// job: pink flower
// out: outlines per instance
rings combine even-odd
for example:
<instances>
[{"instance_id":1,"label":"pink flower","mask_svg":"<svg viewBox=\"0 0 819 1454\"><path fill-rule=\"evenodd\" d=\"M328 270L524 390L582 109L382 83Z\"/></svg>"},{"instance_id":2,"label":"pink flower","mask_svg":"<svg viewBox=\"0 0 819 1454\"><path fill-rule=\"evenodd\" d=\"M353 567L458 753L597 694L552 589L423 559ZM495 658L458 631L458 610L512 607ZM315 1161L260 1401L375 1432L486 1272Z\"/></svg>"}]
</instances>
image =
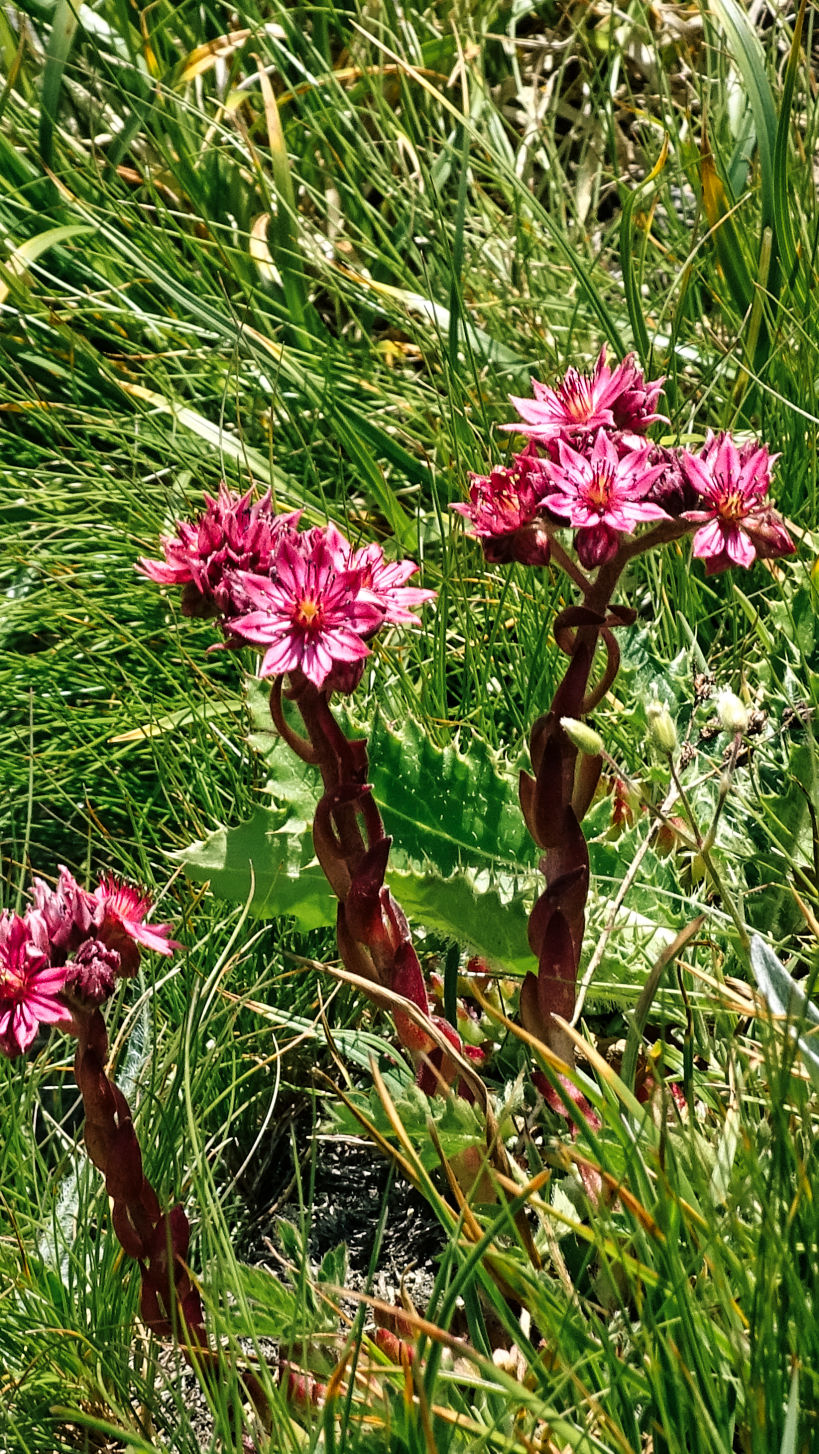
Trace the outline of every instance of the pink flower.
<instances>
[{"instance_id":1,"label":"pink flower","mask_svg":"<svg viewBox=\"0 0 819 1454\"><path fill-rule=\"evenodd\" d=\"M769 454L765 446L752 442L737 446L728 432L715 436L709 431L704 448L697 457L685 451L680 461L684 474L703 501L703 509L685 511L683 518L702 526L694 535L693 556L705 560L707 574L717 573L736 565L750 567L756 559L774 558L792 552L795 548L782 520L765 500L770 485L771 467L778 456Z\"/></svg>"},{"instance_id":2,"label":"pink flower","mask_svg":"<svg viewBox=\"0 0 819 1454\"><path fill-rule=\"evenodd\" d=\"M5 912L0 916L0 1050L11 1059L26 1051L34 1039L41 1024L70 1024L70 1012L60 998L66 976L65 969L50 965L48 932L43 916L36 910L29 910L25 917Z\"/></svg>"},{"instance_id":3,"label":"pink flower","mask_svg":"<svg viewBox=\"0 0 819 1454\"><path fill-rule=\"evenodd\" d=\"M342 569L337 542L324 531L312 532L283 543L276 557L274 579L245 574L240 578L249 600L257 609L229 623L232 634L266 648L260 673L264 677L300 672L319 689L323 687L336 664L356 662L370 654L364 638L373 634L385 620L385 609L363 588L361 571Z\"/></svg>"},{"instance_id":4,"label":"pink flower","mask_svg":"<svg viewBox=\"0 0 819 1454\"><path fill-rule=\"evenodd\" d=\"M415 587L406 587L405 582L420 569L417 564L409 560L390 562L385 560L382 547L374 542L355 551L337 529L331 523L323 533L339 570L358 572L360 576L360 589L368 593L383 610L382 623L419 624L410 608L435 599L436 591Z\"/></svg>"},{"instance_id":5,"label":"pink flower","mask_svg":"<svg viewBox=\"0 0 819 1454\"><path fill-rule=\"evenodd\" d=\"M551 445L560 439L578 442L602 428L643 435L651 424L662 417L654 411L663 383L663 378L648 382L630 354L612 372L606 363L606 345L602 346L594 370L588 375L571 366L555 388L532 380L534 399L511 397L511 401L523 421L523 425L511 424L502 426L506 431L526 434L537 443Z\"/></svg>"},{"instance_id":6,"label":"pink flower","mask_svg":"<svg viewBox=\"0 0 819 1454\"><path fill-rule=\"evenodd\" d=\"M545 465L549 481L542 502L554 514L578 530L576 546L580 560L588 568L610 561L616 554L621 533L632 534L639 523L667 518L665 510L644 498L665 466L647 464L646 451L631 451L621 454L604 430L599 429L589 456L580 454L563 440L558 441L559 463Z\"/></svg>"},{"instance_id":7,"label":"pink flower","mask_svg":"<svg viewBox=\"0 0 819 1454\"><path fill-rule=\"evenodd\" d=\"M546 565L550 552L549 538L541 507L541 498L547 478L533 445L514 457L511 467L495 466L489 476L470 475L470 504L455 504L450 507L469 521L468 534L480 539L487 559L494 563L507 563L514 560L533 565Z\"/></svg>"},{"instance_id":8,"label":"pink flower","mask_svg":"<svg viewBox=\"0 0 819 1454\"><path fill-rule=\"evenodd\" d=\"M120 958L119 973L124 976L134 975L139 965L139 950L134 946L142 946L167 957L182 946L169 938L172 925L166 923L147 925L144 921L153 904L149 895L122 881L112 874L106 874L92 896L95 906L94 920L95 928L90 938L98 940L109 950L115 950Z\"/></svg>"},{"instance_id":9,"label":"pink flower","mask_svg":"<svg viewBox=\"0 0 819 1454\"><path fill-rule=\"evenodd\" d=\"M488 476L470 475L469 503L458 503L451 506L454 511L464 516L469 523L468 533L477 538L493 538L509 535L533 521L539 512L543 480L538 478L539 490L534 484L531 472L523 473L514 467L496 465Z\"/></svg>"},{"instance_id":10,"label":"pink flower","mask_svg":"<svg viewBox=\"0 0 819 1454\"><path fill-rule=\"evenodd\" d=\"M57 888L52 891L42 879L34 878L31 892L37 910L41 914L47 930L52 962L63 964L67 956L81 945L91 932L96 903L92 895L80 886L68 870L61 864Z\"/></svg>"},{"instance_id":11,"label":"pink flower","mask_svg":"<svg viewBox=\"0 0 819 1454\"><path fill-rule=\"evenodd\" d=\"M267 573L281 541L295 530L301 511L274 516L270 509L270 492L251 504L251 493L239 496L222 484L217 498L206 496L206 511L196 523L178 522L176 537L161 537L166 563L141 558L137 568L148 577L162 584L183 584L182 611L188 616L228 615L233 611L247 609L243 598L236 599L235 572Z\"/></svg>"}]
</instances>

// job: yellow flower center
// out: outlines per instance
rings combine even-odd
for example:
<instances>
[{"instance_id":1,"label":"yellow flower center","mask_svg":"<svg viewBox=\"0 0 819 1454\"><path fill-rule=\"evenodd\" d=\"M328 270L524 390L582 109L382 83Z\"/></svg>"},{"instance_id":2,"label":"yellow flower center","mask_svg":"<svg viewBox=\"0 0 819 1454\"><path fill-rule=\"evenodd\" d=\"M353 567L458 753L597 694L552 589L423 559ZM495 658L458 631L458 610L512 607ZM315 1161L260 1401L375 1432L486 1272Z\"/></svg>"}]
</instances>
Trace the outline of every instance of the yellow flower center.
<instances>
[{"instance_id":1,"label":"yellow flower center","mask_svg":"<svg viewBox=\"0 0 819 1454\"><path fill-rule=\"evenodd\" d=\"M591 482L587 488L586 499L588 506L599 509L605 509L610 502L614 480L613 469L606 464L595 468Z\"/></svg>"},{"instance_id":2,"label":"yellow flower center","mask_svg":"<svg viewBox=\"0 0 819 1454\"><path fill-rule=\"evenodd\" d=\"M17 972L6 966L0 966L0 992L5 991L7 999L10 994L19 994L25 987L23 977Z\"/></svg>"},{"instance_id":3,"label":"yellow flower center","mask_svg":"<svg viewBox=\"0 0 819 1454\"><path fill-rule=\"evenodd\" d=\"M559 391L562 396L563 404L571 418L578 423L585 422L591 412L593 404L591 382L589 378L570 369Z\"/></svg>"},{"instance_id":4,"label":"yellow flower center","mask_svg":"<svg viewBox=\"0 0 819 1454\"><path fill-rule=\"evenodd\" d=\"M741 493L737 489L722 495L718 507L720 518L729 523L734 523L742 520L747 512L745 502Z\"/></svg>"},{"instance_id":5,"label":"yellow flower center","mask_svg":"<svg viewBox=\"0 0 819 1454\"><path fill-rule=\"evenodd\" d=\"M294 619L297 624L308 629L318 627L321 610L320 603L310 598L305 598L297 602Z\"/></svg>"}]
</instances>

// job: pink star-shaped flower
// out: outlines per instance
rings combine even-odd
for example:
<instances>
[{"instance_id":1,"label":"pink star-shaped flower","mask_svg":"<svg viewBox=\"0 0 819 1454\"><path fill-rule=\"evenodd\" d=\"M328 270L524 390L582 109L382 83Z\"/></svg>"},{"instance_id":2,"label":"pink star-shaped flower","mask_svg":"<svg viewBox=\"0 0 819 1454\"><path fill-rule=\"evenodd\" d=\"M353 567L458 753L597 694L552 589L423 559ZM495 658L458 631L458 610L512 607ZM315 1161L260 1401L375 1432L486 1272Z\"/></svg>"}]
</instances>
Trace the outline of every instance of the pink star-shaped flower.
<instances>
[{"instance_id":1,"label":"pink star-shaped flower","mask_svg":"<svg viewBox=\"0 0 819 1454\"><path fill-rule=\"evenodd\" d=\"M284 542L277 555L273 580L256 575L241 575L242 586L255 610L230 622L230 630L238 637L266 648L260 672L261 676L274 676L300 671L315 687L322 688L336 664L355 662L370 654L364 636L371 636L385 621L385 609L363 588L361 571L340 568L337 546L328 542L325 531Z\"/></svg>"},{"instance_id":2,"label":"pink star-shaped flower","mask_svg":"<svg viewBox=\"0 0 819 1454\"><path fill-rule=\"evenodd\" d=\"M606 363L606 346L603 345L592 373L583 373L572 366L554 387L532 380L534 399L511 397L511 401L524 423L501 426L507 431L525 434L537 443L551 445L562 439L577 442L583 437L596 433L601 428L643 436L651 424L662 417L655 410L664 379L647 381L630 354L612 371Z\"/></svg>"},{"instance_id":3,"label":"pink star-shaped flower","mask_svg":"<svg viewBox=\"0 0 819 1454\"><path fill-rule=\"evenodd\" d=\"M25 917L5 912L0 916L0 1051L11 1059L25 1052L32 1043L41 1024L71 1024L70 1012L60 997L66 978L66 969L50 965L48 931L42 915L36 910L29 910Z\"/></svg>"},{"instance_id":4,"label":"pink star-shaped flower","mask_svg":"<svg viewBox=\"0 0 819 1454\"><path fill-rule=\"evenodd\" d=\"M508 563L512 561L541 566L547 564L550 557L549 527L541 507L541 499L548 477L534 445L530 444L514 458L510 466L494 466L488 476L470 475L469 503L454 504L449 508L465 517L468 523L467 533L480 540L487 559L494 563Z\"/></svg>"},{"instance_id":5,"label":"pink star-shaped flower","mask_svg":"<svg viewBox=\"0 0 819 1454\"><path fill-rule=\"evenodd\" d=\"M235 598L235 573L241 571L264 573L268 572L280 541L294 531L302 512L276 515L270 509L270 492L253 503L250 491L241 497L222 483L217 497L205 496L206 510L197 522L178 522L176 537L161 537L166 562L141 559L137 567L141 573L160 583L183 585L182 612L190 616L226 615L232 611L246 609L246 602Z\"/></svg>"},{"instance_id":6,"label":"pink star-shaped flower","mask_svg":"<svg viewBox=\"0 0 819 1454\"><path fill-rule=\"evenodd\" d=\"M478 538L491 538L508 535L533 521L540 508L539 492L534 485L531 472L522 474L516 467L493 466L489 476L470 475L469 503L452 504L453 511L463 515L468 522L468 533ZM541 477L538 482L542 489L543 481Z\"/></svg>"},{"instance_id":7,"label":"pink star-shaped flower","mask_svg":"<svg viewBox=\"0 0 819 1454\"><path fill-rule=\"evenodd\" d=\"M717 573L734 566L750 567L757 559L774 558L794 551L795 547L783 522L766 500L770 484L772 466L778 456L769 454L766 446L750 441L738 447L728 432L715 437L710 431L700 455L683 452L680 463L683 472L702 500L702 509L684 511L683 518L701 526L693 538L693 556L705 560L707 574Z\"/></svg>"},{"instance_id":8,"label":"pink star-shaped flower","mask_svg":"<svg viewBox=\"0 0 819 1454\"><path fill-rule=\"evenodd\" d=\"M120 973L127 975L135 973L139 963L138 951L134 952L133 945L139 945L167 957L182 946L169 938L172 926L167 923L147 925L144 921L153 905L149 895L111 874L105 874L92 896L95 905L93 937L109 948L118 951L121 960Z\"/></svg>"},{"instance_id":9,"label":"pink star-shaped flower","mask_svg":"<svg viewBox=\"0 0 819 1454\"><path fill-rule=\"evenodd\" d=\"M96 903L92 895L80 886L65 866L60 865L57 887L51 890L41 878L34 877L31 893L36 909L41 914L47 929L52 961L61 963L93 933L92 926Z\"/></svg>"},{"instance_id":10,"label":"pink star-shaped flower","mask_svg":"<svg viewBox=\"0 0 819 1454\"><path fill-rule=\"evenodd\" d=\"M667 519L666 511L644 498L666 466L648 464L645 450L621 453L604 431L599 429L589 456L580 453L562 440L558 442L559 463L545 464L548 480L542 502L551 512L578 530L576 546L581 562L590 568L611 560L616 553L621 533L632 534L639 523Z\"/></svg>"},{"instance_id":11,"label":"pink star-shaped flower","mask_svg":"<svg viewBox=\"0 0 819 1454\"><path fill-rule=\"evenodd\" d=\"M360 590L369 594L383 610L382 623L418 624L418 620L412 613L411 608L435 599L436 591L415 587L406 587L405 582L420 569L414 561L406 560L389 562L385 560L382 547L375 542L354 550L333 524L329 524L323 533L339 569L360 573Z\"/></svg>"}]
</instances>

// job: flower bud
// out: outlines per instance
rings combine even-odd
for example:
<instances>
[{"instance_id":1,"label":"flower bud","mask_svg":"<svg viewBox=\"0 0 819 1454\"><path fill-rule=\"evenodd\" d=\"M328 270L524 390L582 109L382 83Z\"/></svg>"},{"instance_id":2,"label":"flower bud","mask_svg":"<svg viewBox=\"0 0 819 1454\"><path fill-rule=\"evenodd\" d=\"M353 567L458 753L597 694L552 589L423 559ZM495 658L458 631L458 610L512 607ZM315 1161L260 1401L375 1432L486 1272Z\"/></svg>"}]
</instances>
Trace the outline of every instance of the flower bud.
<instances>
[{"instance_id":1,"label":"flower bud","mask_svg":"<svg viewBox=\"0 0 819 1454\"><path fill-rule=\"evenodd\" d=\"M677 750L679 746L675 723L666 705L654 697L647 705L646 709L649 731L657 747L667 756L672 756Z\"/></svg>"},{"instance_id":2,"label":"flower bud","mask_svg":"<svg viewBox=\"0 0 819 1454\"><path fill-rule=\"evenodd\" d=\"M665 858L682 846L684 839L679 835L687 833L688 829L686 823L680 818L676 816L661 821L658 825L656 830L653 844L655 853L661 858Z\"/></svg>"},{"instance_id":3,"label":"flower bud","mask_svg":"<svg viewBox=\"0 0 819 1454\"><path fill-rule=\"evenodd\" d=\"M561 717L560 725L571 743L582 753L591 756L597 756L605 753L605 747L602 739L598 733L587 724L570 717Z\"/></svg>"},{"instance_id":4,"label":"flower bud","mask_svg":"<svg viewBox=\"0 0 819 1454\"><path fill-rule=\"evenodd\" d=\"M723 690L718 695L715 703L721 729L729 734L743 734L747 729L750 715L749 711L738 696L729 690Z\"/></svg>"}]
</instances>

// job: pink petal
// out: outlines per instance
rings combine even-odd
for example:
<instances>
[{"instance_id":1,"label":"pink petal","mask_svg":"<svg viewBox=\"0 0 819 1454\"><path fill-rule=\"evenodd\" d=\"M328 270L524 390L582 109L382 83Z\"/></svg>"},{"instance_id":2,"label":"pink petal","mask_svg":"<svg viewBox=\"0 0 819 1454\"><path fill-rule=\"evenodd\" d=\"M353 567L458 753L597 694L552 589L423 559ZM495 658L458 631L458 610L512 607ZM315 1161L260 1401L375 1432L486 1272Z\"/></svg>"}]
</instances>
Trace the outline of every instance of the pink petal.
<instances>
[{"instance_id":1,"label":"pink petal","mask_svg":"<svg viewBox=\"0 0 819 1454\"><path fill-rule=\"evenodd\" d=\"M171 955L173 951L182 947L180 944L168 938L172 926L168 924L149 925L141 924L131 921L124 921L123 926L133 940L158 953L167 956Z\"/></svg>"},{"instance_id":2,"label":"pink petal","mask_svg":"<svg viewBox=\"0 0 819 1454\"><path fill-rule=\"evenodd\" d=\"M163 584L185 584L192 578L190 569L183 566L176 567L146 558L139 558L136 565L138 571L150 579Z\"/></svg>"},{"instance_id":3,"label":"pink petal","mask_svg":"<svg viewBox=\"0 0 819 1454\"><path fill-rule=\"evenodd\" d=\"M280 675L298 668L300 664L300 654L293 632L288 632L272 645L266 653L262 661L259 674L263 677L274 675Z\"/></svg>"},{"instance_id":4,"label":"pink petal","mask_svg":"<svg viewBox=\"0 0 819 1454\"><path fill-rule=\"evenodd\" d=\"M705 558L722 553L725 547L723 528L720 522L713 519L695 534L692 549L693 555L698 558Z\"/></svg>"},{"instance_id":5,"label":"pink petal","mask_svg":"<svg viewBox=\"0 0 819 1454\"><path fill-rule=\"evenodd\" d=\"M511 403L524 422L533 427L542 427L550 424L553 411L548 409L545 398L538 400L509 396ZM508 431L521 432L516 424L501 426Z\"/></svg>"},{"instance_id":6,"label":"pink petal","mask_svg":"<svg viewBox=\"0 0 819 1454\"><path fill-rule=\"evenodd\" d=\"M687 451L683 451L680 457L681 467L690 484L703 496L710 497L713 489L713 480L710 474L705 468L701 460Z\"/></svg>"},{"instance_id":7,"label":"pink petal","mask_svg":"<svg viewBox=\"0 0 819 1454\"><path fill-rule=\"evenodd\" d=\"M740 467L739 455L731 435L727 433L722 435L717 445L713 465L713 474L727 480L738 482Z\"/></svg>"},{"instance_id":8,"label":"pink petal","mask_svg":"<svg viewBox=\"0 0 819 1454\"><path fill-rule=\"evenodd\" d=\"M725 538L725 548L732 561L741 566L747 568L753 564L756 558L756 551L749 537L740 528L734 527L726 531Z\"/></svg>"},{"instance_id":9,"label":"pink petal","mask_svg":"<svg viewBox=\"0 0 819 1454\"><path fill-rule=\"evenodd\" d=\"M628 502L627 506L628 512L633 521L655 521L669 518L666 512L658 505L640 500Z\"/></svg>"}]
</instances>

